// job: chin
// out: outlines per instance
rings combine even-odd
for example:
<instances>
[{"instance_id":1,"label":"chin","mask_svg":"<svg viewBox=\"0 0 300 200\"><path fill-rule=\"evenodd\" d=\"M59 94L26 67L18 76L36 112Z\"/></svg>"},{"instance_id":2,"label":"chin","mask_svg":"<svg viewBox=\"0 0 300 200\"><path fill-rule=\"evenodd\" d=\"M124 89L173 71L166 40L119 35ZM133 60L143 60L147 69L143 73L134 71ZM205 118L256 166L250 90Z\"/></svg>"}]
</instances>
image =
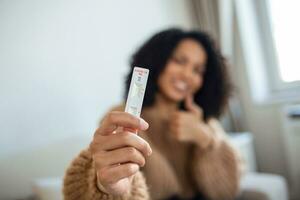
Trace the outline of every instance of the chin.
<instances>
[{"instance_id":1,"label":"chin","mask_svg":"<svg viewBox=\"0 0 300 200\"><path fill-rule=\"evenodd\" d=\"M168 96L168 100L169 99L173 102L178 103L184 100L186 96L187 95L175 94L177 93L173 93L166 96Z\"/></svg>"}]
</instances>

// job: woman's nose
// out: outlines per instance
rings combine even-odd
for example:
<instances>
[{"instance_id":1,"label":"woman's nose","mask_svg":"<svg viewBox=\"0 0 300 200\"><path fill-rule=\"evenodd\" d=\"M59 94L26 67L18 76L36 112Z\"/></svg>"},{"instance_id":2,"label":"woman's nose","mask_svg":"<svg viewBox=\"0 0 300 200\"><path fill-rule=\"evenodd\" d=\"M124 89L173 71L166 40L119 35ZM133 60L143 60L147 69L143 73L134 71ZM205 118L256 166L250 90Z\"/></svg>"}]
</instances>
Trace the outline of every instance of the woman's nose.
<instances>
[{"instance_id":1,"label":"woman's nose","mask_svg":"<svg viewBox=\"0 0 300 200\"><path fill-rule=\"evenodd\" d=\"M183 74L184 78L189 79L192 77L192 71L193 70L189 69L189 67L186 67L182 73L182 76Z\"/></svg>"}]
</instances>

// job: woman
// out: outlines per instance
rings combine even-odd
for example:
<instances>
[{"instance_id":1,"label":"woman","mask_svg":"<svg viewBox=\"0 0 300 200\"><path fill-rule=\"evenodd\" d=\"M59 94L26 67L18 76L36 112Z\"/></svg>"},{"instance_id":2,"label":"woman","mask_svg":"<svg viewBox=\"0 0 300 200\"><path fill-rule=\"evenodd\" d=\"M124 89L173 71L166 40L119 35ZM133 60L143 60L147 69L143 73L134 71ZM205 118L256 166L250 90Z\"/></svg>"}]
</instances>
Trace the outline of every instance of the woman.
<instances>
[{"instance_id":1,"label":"woman","mask_svg":"<svg viewBox=\"0 0 300 200\"><path fill-rule=\"evenodd\" d=\"M240 164L237 153L228 142L224 132L217 119L222 113L227 103L231 89L231 85L227 76L225 61L217 48L207 34L195 31L185 32L178 29L169 29L156 34L141 47L133 56L129 73L126 80L125 97L128 92L133 66L148 67L150 71L141 118L137 118L124 112L124 104L114 108L104 117L95 133L89 148L83 151L72 163L66 173L64 181L64 196L66 200L75 199L128 199L132 200L151 199L206 199L221 200L234 199L238 191L240 172ZM133 133L129 130L137 130L139 134Z\"/></svg>"}]
</instances>

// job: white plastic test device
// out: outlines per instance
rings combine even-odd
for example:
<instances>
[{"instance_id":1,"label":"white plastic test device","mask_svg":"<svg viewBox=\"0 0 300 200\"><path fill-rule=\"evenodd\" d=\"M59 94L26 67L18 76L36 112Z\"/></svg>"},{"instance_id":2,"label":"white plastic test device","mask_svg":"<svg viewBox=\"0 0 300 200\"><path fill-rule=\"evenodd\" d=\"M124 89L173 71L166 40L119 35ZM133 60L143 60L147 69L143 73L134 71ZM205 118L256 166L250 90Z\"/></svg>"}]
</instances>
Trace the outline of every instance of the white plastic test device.
<instances>
[{"instance_id":1,"label":"white plastic test device","mask_svg":"<svg viewBox=\"0 0 300 200\"><path fill-rule=\"evenodd\" d=\"M149 70L144 68L138 67L134 67L131 80L130 86L126 103L125 112L129 113L137 117L140 117L144 97L146 89L147 82L149 74Z\"/></svg>"}]
</instances>

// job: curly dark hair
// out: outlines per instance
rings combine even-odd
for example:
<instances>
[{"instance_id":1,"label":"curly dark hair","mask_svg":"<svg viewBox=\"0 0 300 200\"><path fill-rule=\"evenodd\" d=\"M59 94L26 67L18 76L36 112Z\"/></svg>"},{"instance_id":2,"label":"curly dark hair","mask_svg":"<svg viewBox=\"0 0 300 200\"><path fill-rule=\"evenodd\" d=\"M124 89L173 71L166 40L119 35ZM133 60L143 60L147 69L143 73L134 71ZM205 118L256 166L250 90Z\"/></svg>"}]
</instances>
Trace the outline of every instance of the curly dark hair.
<instances>
[{"instance_id":1,"label":"curly dark hair","mask_svg":"<svg viewBox=\"0 0 300 200\"><path fill-rule=\"evenodd\" d=\"M133 55L131 60L129 73L126 76L125 92L124 98L126 100L130 84L133 68L135 66L147 68L150 70L146 91L143 104L144 107L148 107L154 104L155 99L155 95L158 91L158 86L157 82L159 77L180 41L184 39L193 39L202 45L206 51L207 57L206 70L204 74L204 81L202 87L195 93L194 98L195 103L203 109L204 119L206 120L212 117L219 118L223 112L228 103L228 100L232 90L232 85L227 72L227 64L219 49L209 35L204 32L196 31L185 31L175 28L165 30L156 34L143 44Z\"/></svg>"}]
</instances>

